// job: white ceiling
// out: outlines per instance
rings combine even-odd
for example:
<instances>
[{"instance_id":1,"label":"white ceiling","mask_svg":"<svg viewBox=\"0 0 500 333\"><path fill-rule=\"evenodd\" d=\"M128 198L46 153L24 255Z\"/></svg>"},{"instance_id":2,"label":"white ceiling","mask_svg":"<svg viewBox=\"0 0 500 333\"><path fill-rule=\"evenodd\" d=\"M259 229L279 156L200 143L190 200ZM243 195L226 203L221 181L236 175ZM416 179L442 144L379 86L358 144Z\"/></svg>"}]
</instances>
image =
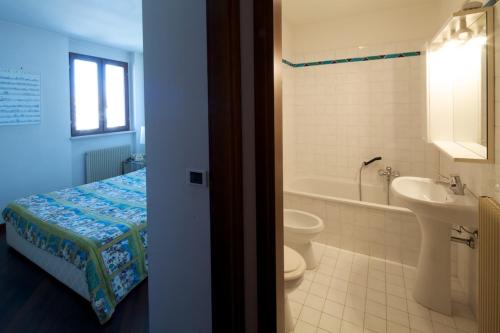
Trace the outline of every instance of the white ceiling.
<instances>
[{"instance_id":1,"label":"white ceiling","mask_svg":"<svg viewBox=\"0 0 500 333\"><path fill-rule=\"evenodd\" d=\"M437 7L441 0L283 0L282 4L283 8L283 15L285 19L292 23L298 24L315 22L334 19L340 17L353 16L382 10L411 7L431 3L435 3Z\"/></svg>"},{"instance_id":2,"label":"white ceiling","mask_svg":"<svg viewBox=\"0 0 500 333\"><path fill-rule=\"evenodd\" d=\"M0 0L0 20L8 21L44 29L65 34L76 38L83 39L132 51L142 51L142 0Z\"/></svg>"}]
</instances>

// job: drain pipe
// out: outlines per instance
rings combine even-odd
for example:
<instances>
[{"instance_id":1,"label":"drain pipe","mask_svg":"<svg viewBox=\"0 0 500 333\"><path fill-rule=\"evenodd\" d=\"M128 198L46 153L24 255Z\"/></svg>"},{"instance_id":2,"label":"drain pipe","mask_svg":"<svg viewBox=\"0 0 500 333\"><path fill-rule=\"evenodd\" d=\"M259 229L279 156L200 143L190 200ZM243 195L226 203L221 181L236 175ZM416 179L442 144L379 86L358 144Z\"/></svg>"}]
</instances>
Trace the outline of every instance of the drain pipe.
<instances>
[{"instance_id":1,"label":"drain pipe","mask_svg":"<svg viewBox=\"0 0 500 333\"><path fill-rule=\"evenodd\" d=\"M450 240L453 242L462 244L466 245L472 249L476 249L476 240L479 236L479 230L471 231L466 228L462 226L459 226L458 229L454 228L452 229L456 232L460 234L464 233L464 232L468 234L470 238L466 238L451 236Z\"/></svg>"},{"instance_id":2,"label":"drain pipe","mask_svg":"<svg viewBox=\"0 0 500 333\"><path fill-rule=\"evenodd\" d=\"M376 161L382 160L382 157L378 156L373 158L368 161L363 161L359 170L358 185L359 201L362 201L362 171L364 168L365 167L375 162Z\"/></svg>"}]
</instances>

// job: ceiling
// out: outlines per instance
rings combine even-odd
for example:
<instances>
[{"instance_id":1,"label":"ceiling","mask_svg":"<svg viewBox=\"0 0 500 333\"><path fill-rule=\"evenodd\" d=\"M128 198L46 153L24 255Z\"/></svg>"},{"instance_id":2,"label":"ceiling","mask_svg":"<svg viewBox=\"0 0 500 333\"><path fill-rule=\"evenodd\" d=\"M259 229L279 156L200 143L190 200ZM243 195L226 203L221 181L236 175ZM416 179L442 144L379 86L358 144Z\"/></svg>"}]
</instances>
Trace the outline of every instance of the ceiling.
<instances>
[{"instance_id":1,"label":"ceiling","mask_svg":"<svg viewBox=\"0 0 500 333\"><path fill-rule=\"evenodd\" d=\"M374 11L401 8L405 8L417 6L425 4L432 3L439 5L440 0L282 0L284 18L290 22L295 24L299 24L315 22L333 19L341 17L352 16L369 13Z\"/></svg>"},{"instance_id":2,"label":"ceiling","mask_svg":"<svg viewBox=\"0 0 500 333\"><path fill-rule=\"evenodd\" d=\"M142 0L0 0L0 20L7 21L40 28L68 35L72 37L91 41L132 51L142 51Z\"/></svg>"}]
</instances>

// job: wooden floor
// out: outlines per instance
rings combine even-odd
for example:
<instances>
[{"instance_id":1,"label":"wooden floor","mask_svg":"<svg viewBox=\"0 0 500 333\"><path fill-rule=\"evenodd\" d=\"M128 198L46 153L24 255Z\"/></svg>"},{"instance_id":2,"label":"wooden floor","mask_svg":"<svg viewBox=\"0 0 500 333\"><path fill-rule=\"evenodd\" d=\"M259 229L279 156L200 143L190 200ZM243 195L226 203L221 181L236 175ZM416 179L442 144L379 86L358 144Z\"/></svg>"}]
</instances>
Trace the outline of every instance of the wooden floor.
<instances>
[{"instance_id":1,"label":"wooden floor","mask_svg":"<svg viewBox=\"0 0 500 333\"><path fill-rule=\"evenodd\" d=\"M0 228L0 332L27 333L35 332L40 333L48 332L52 333L67 332L75 333L82 332L88 333L101 332L132 332L137 333L148 332L148 289L147 280L132 291L117 307L113 316L109 322L104 325L100 325L89 303L78 295L11 248L6 245L5 230L3 224Z\"/></svg>"}]
</instances>

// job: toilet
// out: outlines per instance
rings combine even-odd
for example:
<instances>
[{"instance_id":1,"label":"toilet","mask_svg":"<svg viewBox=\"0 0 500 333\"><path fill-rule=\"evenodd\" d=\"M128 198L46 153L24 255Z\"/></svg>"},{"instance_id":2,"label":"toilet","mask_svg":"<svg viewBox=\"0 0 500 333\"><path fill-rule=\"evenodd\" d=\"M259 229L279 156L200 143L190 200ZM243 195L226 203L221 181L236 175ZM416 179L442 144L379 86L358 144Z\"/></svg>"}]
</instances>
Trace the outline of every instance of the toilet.
<instances>
[{"instance_id":1,"label":"toilet","mask_svg":"<svg viewBox=\"0 0 500 333\"><path fill-rule=\"evenodd\" d=\"M292 292L299 287L303 279L306 268L306 264L304 260L299 253L288 247L284 245L284 278L285 300L284 304L285 308L285 331L290 333L293 329L293 318L290 305L289 303L288 294Z\"/></svg>"},{"instance_id":2,"label":"toilet","mask_svg":"<svg viewBox=\"0 0 500 333\"><path fill-rule=\"evenodd\" d=\"M304 258L308 270L316 268L318 264L316 257L315 257L311 241L319 235L324 230L324 224L322 219L312 214L298 210L286 209L284 211L284 236L285 244L299 253Z\"/></svg>"}]
</instances>

